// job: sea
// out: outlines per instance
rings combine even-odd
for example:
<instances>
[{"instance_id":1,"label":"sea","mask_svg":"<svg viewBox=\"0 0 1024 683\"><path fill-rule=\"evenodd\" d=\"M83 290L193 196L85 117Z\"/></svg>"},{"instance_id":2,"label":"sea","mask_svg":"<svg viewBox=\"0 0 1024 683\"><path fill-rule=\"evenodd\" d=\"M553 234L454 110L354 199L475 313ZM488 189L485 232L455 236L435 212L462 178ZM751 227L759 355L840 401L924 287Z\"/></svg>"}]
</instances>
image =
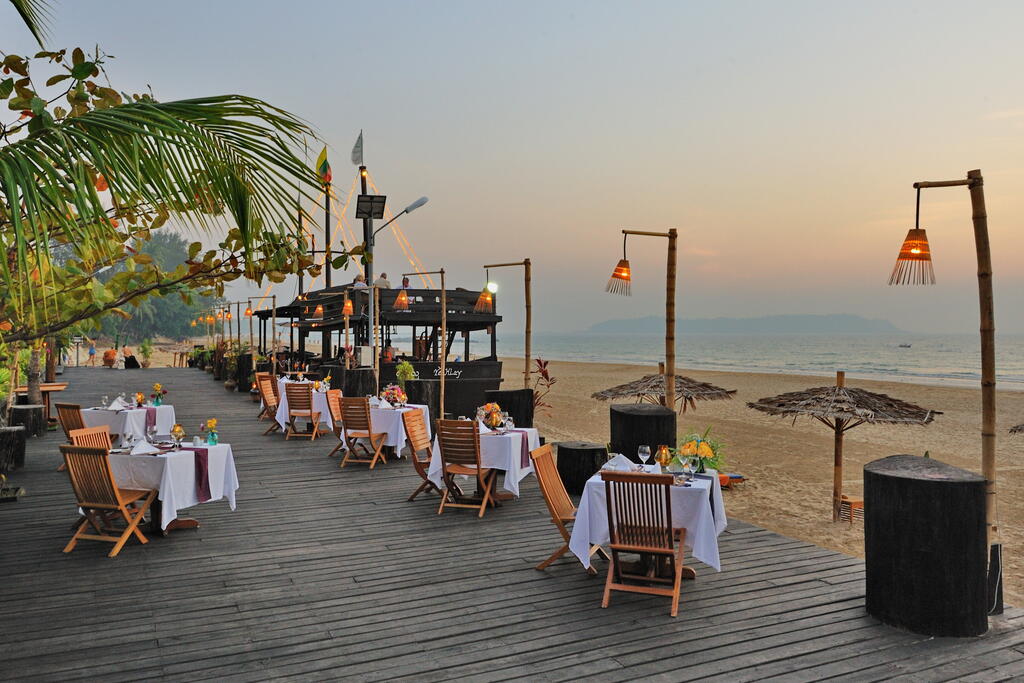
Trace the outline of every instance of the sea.
<instances>
[{"instance_id":1,"label":"sea","mask_svg":"<svg viewBox=\"0 0 1024 683\"><path fill-rule=\"evenodd\" d=\"M909 333L859 334L683 334L677 337L677 367L692 369L829 376L842 369L851 377L920 383L935 383L959 386L978 386L980 379L980 342L978 334L913 334ZM532 356L553 360L643 365L654 368L664 358L664 339L660 334L582 333L539 333L532 337ZM996 344L997 383L1001 389L1024 390L1024 335L997 335ZM523 336L499 331L498 352L504 358L523 354ZM487 354L489 341L481 334L481 341L473 340L470 354ZM453 346L453 354L462 348L458 340Z\"/></svg>"}]
</instances>

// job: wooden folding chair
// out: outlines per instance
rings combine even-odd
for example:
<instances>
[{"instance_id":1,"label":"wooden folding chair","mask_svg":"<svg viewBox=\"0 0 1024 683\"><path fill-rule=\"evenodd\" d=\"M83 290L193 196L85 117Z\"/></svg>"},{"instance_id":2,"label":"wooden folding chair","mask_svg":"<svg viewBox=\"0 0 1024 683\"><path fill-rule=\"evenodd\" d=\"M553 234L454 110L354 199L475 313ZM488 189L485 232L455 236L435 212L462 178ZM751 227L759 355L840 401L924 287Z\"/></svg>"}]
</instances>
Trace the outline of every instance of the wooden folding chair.
<instances>
[{"instance_id":1,"label":"wooden folding chair","mask_svg":"<svg viewBox=\"0 0 1024 683\"><path fill-rule=\"evenodd\" d=\"M72 443L70 432L74 430L86 428L82 414L80 405L76 404L60 403L55 404L58 415L58 420L64 433L68 443ZM56 470L63 471L66 469L66 465L62 462Z\"/></svg>"},{"instance_id":2,"label":"wooden folding chair","mask_svg":"<svg viewBox=\"0 0 1024 683\"><path fill-rule=\"evenodd\" d=\"M422 408L402 412L402 419L410 451L410 458L418 475L423 480L420 485L406 501L412 501L422 492L434 491L440 495L442 491L427 477L432 454L432 448Z\"/></svg>"},{"instance_id":3,"label":"wooden folding chair","mask_svg":"<svg viewBox=\"0 0 1024 683\"><path fill-rule=\"evenodd\" d=\"M530 453L534 466L534 470L553 523L563 538L563 545L548 558L534 568L542 571L563 555L569 550L570 532L567 525L575 522L577 508L573 505L555 464L551 444L546 444ZM589 552L590 556L597 554L607 560L611 559L600 545L592 545ZM589 573L596 574L596 570L591 566Z\"/></svg>"},{"instance_id":4,"label":"wooden folding chair","mask_svg":"<svg viewBox=\"0 0 1024 683\"><path fill-rule=\"evenodd\" d=\"M108 452L104 449L73 445L60 445L72 487L85 517L64 549L65 554L71 552L80 539L105 541L115 543L107 557L116 557L129 538L134 535L140 543L147 544L148 540L138 527L157 494L156 490L140 490L120 489L116 484L110 466ZM107 515L122 518L126 524L124 531L118 536L109 535ZM95 534L85 533L91 527L95 530Z\"/></svg>"},{"instance_id":5,"label":"wooden folding chair","mask_svg":"<svg viewBox=\"0 0 1024 683\"><path fill-rule=\"evenodd\" d=\"M670 615L677 616L681 580L687 571L692 578L693 570L683 566L685 530L672 528L671 499L672 475L602 471L600 476L605 483L611 557L602 604L607 608L613 590L668 596L672 598ZM640 554L642 560L639 569L621 560L620 553ZM650 583L672 585L668 589L644 584Z\"/></svg>"},{"instance_id":6,"label":"wooden folding chair","mask_svg":"<svg viewBox=\"0 0 1024 683\"><path fill-rule=\"evenodd\" d=\"M296 436L313 440L318 436L320 428L320 413L313 410L312 383L287 383L285 387L288 404L288 425L285 433L286 439ZM311 432L299 432L295 426L295 418L304 418L312 424Z\"/></svg>"},{"instance_id":7,"label":"wooden folding chair","mask_svg":"<svg viewBox=\"0 0 1024 683\"><path fill-rule=\"evenodd\" d=\"M271 423L270 427L262 435L267 435L281 429L280 425L277 421L276 416L279 404L279 400L273 389L274 384L270 375L258 378L257 383L257 387L264 407L257 419L269 419Z\"/></svg>"},{"instance_id":8,"label":"wooden folding chair","mask_svg":"<svg viewBox=\"0 0 1024 683\"><path fill-rule=\"evenodd\" d=\"M338 443L332 451L327 455L332 458L339 450L343 450L345 446L342 433L343 415L341 404L341 390L335 389L326 391L327 401L335 435L338 439Z\"/></svg>"},{"instance_id":9,"label":"wooden folding chair","mask_svg":"<svg viewBox=\"0 0 1024 683\"><path fill-rule=\"evenodd\" d=\"M108 454L112 447L112 442L108 425L102 425L91 428L85 428L72 430L69 434L71 444L77 446L91 448L99 448L105 450Z\"/></svg>"},{"instance_id":10,"label":"wooden folding chair","mask_svg":"<svg viewBox=\"0 0 1024 683\"><path fill-rule=\"evenodd\" d=\"M438 420L438 437L442 460L443 476L445 487L437 514L442 514L446 507L457 507L479 509L478 517L482 517L488 505L495 507L494 488L497 472L489 468L482 468L480 454L480 435L475 420ZM462 494L459 485L453 480L456 475L474 476L478 484L476 494L471 498ZM453 498L453 502L448 502L449 498Z\"/></svg>"},{"instance_id":11,"label":"wooden folding chair","mask_svg":"<svg viewBox=\"0 0 1024 683\"><path fill-rule=\"evenodd\" d=\"M383 449L387 434L382 432L373 432L370 412L369 399L365 397L345 398L340 398L342 413L342 434L347 451L339 466L343 468L350 462L361 463L369 463L369 468L373 469L378 460L387 463ZM358 441L362 438L369 444L369 448ZM361 449L363 456L359 457L357 449Z\"/></svg>"}]
</instances>

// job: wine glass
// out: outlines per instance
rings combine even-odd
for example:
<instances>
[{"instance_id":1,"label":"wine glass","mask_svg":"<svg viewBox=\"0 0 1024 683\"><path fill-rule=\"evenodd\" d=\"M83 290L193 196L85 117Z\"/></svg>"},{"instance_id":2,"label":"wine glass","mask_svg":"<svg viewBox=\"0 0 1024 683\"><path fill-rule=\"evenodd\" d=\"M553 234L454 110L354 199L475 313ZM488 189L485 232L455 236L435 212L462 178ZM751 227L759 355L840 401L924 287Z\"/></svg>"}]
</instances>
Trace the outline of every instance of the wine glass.
<instances>
[{"instance_id":1,"label":"wine glass","mask_svg":"<svg viewBox=\"0 0 1024 683\"><path fill-rule=\"evenodd\" d=\"M514 422L514 418L510 415L508 415L505 421L506 430L510 431L514 430L515 426Z\"/></svg>"},{"instance_id":2,"label":"wine glass","mask_svg":"<svg viewBox=\"0 0 1024 683\"><path fill-rule=\"evenodd\" d=\"M151 426L146 426L146 432L147 440L150 444L155 443L155 439L157 434L157 429L155 425Z\"/></svg>"},{"instance_id":3,"label":"wine glass","mask_svg":"<svg viewBox=\"0 0 1024 683\"><path fill-rule=\"evenodd\" d=\"M507 432L508 430L509 413L506 411L501 411L502 429L503 432Z\"/></svg>"},{"instance_id":4,"label":"wine glass","mask_svg":"<svg viewBox=\"0 0 1024 683\"><path fill-rule=\"evenodd\" d=\"M109 405L109 399L108 395L103 395L101 398L101 406L106 409Z\"/></svg>"},{"instance_id":5,"label":"wine glass","mask_svg":"<svg viewBox=\"0 0 1024 683\"><path fill-rule=\"evenodd\" d=\"M638 447L638 456L644 465L646 465L651 455L651 450L649 445L642 445Z\"/></svg>"},{"instance_id":6,"label":"wine glass","mask_svg":"<svg viewBox=\"0 0 1024 683\"><path fill-rule=\"evenodd\" d=\"M476 411L476 418L478 422L482 423L486 415L486 413L482 407L478 407Z\"/></svg>"}]
</instances>

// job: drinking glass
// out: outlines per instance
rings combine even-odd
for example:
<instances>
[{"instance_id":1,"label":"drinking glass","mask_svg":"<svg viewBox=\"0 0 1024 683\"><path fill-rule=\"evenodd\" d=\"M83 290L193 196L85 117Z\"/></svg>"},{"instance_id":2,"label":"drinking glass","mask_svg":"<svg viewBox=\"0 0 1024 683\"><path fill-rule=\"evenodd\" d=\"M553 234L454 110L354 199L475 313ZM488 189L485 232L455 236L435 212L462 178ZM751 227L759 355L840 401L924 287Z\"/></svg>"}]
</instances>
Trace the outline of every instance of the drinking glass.
<instances>
[{"instance_id":1,"label":"drinking glass","mask_svg":"<svg viewBox=\"0 0 1024 683\"><path fill-rule=\"evenodd\" d=\"M107 408L109 405L109 399L108 395L103 395L101 398L101 404L103 408Z\"/></svg>"},{"instance_id":2,"label":"drinking glass","mask_svg":"<svg viewBox=\"0 0 1024 683\"><path fill-rule=\"evenodd\" d=\"M460 416L459 415L458 420L462 421L466 421L469 419L465 416Z\"/></svg>"},{"instance_id":3,"label":"drinking glass","mask_svg":"<svg viewBox=\"0 0 1024 683\"><path fill-rule=\"evenodd\" d=\"M649 445L642 445L638 447L638 456L644 465L646 465L651 455L651 450Z\"/></svg>"},{"instance_id":4,"label":"drinking glass","mask_svg":"<svg viewBox=\"0 0 1024 683\"><path fill-rule=\"evenodd\" d=\"M476 418L478 422L482 422L485 418L486 414L482 407L478 407L476 411Z\"/></svg>"},{"instance_id":5,"label":"drinking glass","mask_svg":"<svg viewBox=\"0 0 1024 683\"><path fill-rule=\"evenodd\" d=\"M146 432L147 440L150 444L155 443L155 439L157 434L157 430L156 426L146 426Z\"/></svg>"},{"instance_id":6,"label":"drinking glass","mask_svg":"<svg viewBox=\"0 0 1024 683\"><path fill-rule=\"evenodd\" d=\"M510 418L508 411L501 411L502 426L502 430L505 432L509 431L508 430L508 422Z\"/></svg>"},{"instance_id":7,"label":"drinking glass","mask_svg":"<svg viewBox=\"0 0 1024 683\"><path fill-rule=\"evenodd\" d=\"M505 423L507 431L508 430L510 431L515 429L514 419L510 414L506 419Z\"/></svg>"}]
</instances>

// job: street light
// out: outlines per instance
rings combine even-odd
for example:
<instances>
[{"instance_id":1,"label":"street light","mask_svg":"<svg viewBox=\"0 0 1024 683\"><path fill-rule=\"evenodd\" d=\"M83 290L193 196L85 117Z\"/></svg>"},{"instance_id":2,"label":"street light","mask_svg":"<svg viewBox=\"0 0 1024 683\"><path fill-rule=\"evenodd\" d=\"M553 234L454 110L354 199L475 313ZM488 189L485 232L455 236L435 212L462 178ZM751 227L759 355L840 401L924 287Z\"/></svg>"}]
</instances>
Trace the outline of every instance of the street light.
<instances>
[{"instance_id":1,"label":"street light","mask_svg":"<svg viewBox=\"0 0 1024 683\"><path fill-rule=\"evenodd\" d=\"M916 182L913 186L917 191L917 208L914 229L910 230L902 246L890 279L889 284L934 284L930 247L924 230L919 228L920 202L920 189L965 186L969 191L972 207L972 218L976 249L980 324L982 416L981 438L982 452L982 473L986 480L986 523L990 557L989 577L996 570L995 577L1001 582L1001 546L993 542L998 530L995 522L996 502L996 392L994 313L991 253L981 170L967 171L966 179ZM1002 613L1002 604L994 582L990 578L989 589L990 613Z\"/></svg>"},{"instance_id":2,"label":"street light","mask_svg":"<svg viewBox=\"0 0 1024 683\"><path fill-rule=\"evenodd\" d=\"M666 276L666 309L665 318L666 322L665 345L665 405L674 411L675 407L675 303L677 248L677 230L673 228L666 233L645 231L623 230L623 257L615 267L606 287L607 292L626 296L630 296L631 272L626 253L626 240L629 235L664 237L668 239L667 269Z\"/></svg>"}]
</instances>

